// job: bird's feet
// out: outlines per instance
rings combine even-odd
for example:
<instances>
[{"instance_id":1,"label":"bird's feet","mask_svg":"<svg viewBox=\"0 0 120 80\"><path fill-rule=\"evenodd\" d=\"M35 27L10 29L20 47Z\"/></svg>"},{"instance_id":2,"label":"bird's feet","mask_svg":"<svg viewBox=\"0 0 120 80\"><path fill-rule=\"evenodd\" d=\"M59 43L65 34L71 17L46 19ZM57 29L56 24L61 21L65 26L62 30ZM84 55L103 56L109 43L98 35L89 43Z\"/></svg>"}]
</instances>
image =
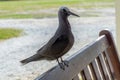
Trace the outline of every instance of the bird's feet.
<instances>
[{"instance_id":1,"label":"bird's feet","mask_svg":"<svg viewBox=\"0 0 120 80\"><path fill-rule=\"evenodd\" d=\"M59 63L60 68L63 70L65 70L65 67L63 63Z\"/></svg>"},{"instance_id":2,"label":"bird's feet","mask_svg":"<svg viewBox=\"0 0 120 80\"><path fill-rule=\"evenodd\" d=\"M65 66L68 67L69 67L69 62L67 61L62 61L62 63L59 63L60 68L64 70L65 70Z\"/></svg>"},{"instance_id":3,"label":"bird's feet","mask_svg":"<svg viewBox=\"0 0 120 80\"><path fill-rule=\"evenodd\" d=\"M63 61L62 63L67 67L69 67L69 61Z\"/></svg>"},{"instance_id":4,"label":"bird's feet","mask_svg":"<svg viewBox=\"0 0 120 80\"><path fill-rule=\"evenodd\" d=\"M58 58L57 61L59 65L62 70L65 70L65 66L68 67L69 67L69 62L68 61L64 61L61 57L61 63Z\"/></svg>"}]
</instances>

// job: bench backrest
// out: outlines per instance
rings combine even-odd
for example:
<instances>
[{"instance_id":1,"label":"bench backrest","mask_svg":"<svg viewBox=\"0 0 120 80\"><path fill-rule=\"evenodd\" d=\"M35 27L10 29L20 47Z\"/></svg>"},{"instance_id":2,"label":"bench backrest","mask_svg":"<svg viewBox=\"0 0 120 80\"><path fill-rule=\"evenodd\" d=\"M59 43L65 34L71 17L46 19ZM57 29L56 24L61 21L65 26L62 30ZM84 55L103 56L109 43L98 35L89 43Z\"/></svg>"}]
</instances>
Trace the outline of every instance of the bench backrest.
<instances>
[{"instance_id":1,"label":"bench backrest","mask_svg":"<svg viewBox=\"0 0 120 80\"><path fill-rule=\"evenodd\" d=\"M53 68L42 75L36 78L35 80L120 80L120 65L117 52L111 33L107 30L104 30L100 32L100 36L97 40L86 46L79 51L74 55L68 59L67 59L69 62L69 67L66 67L65 70L61 70L58 65L54 67Z\"/></svg>"}]
</instances>

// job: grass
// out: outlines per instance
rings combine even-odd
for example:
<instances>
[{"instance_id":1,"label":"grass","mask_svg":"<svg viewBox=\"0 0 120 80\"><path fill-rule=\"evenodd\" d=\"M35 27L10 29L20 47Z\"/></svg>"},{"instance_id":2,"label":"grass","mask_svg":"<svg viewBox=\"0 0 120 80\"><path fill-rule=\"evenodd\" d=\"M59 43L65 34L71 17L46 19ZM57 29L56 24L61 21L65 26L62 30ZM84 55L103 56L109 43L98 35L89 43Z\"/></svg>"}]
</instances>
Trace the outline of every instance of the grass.
<instances>
[{"instance_id":1,"label":"grass","mask_svg":"<svg viewBox=\"0 0 120 80\"><path fill-rule=\"evenodd\" d=\"M56 10L61 6L75 7L76 9L76 7L79 8L88 8L99 7L103 7L100 5L101 6L97 5L97 6L92 3L101 2L103 3L108 2L113 2L113 0L38 0L34 1L30 0L26 0L24 1L1 1L0 4L0 18L38 18L49 17L53 16L52 17L56 16L56 13L52 14L54 13L48 13L51 11L47 12L43 10L47 10L54 9ZM85 3L89 3L92 5L82 5ZM113 7L113 5L109 5L111 6L103 6L106 7Z\"/></svg>"},{"instance_id":2,"label":"grass","mask_svg":"<svg viewBox=\"0 0 120 80\"><path fill-rule=\"evenodd\" d=\"M11 38L20 36L20 35L22 32L22 30L10 28L0 28L0 41L3 40Z\"/></svg>"}]
</instances>

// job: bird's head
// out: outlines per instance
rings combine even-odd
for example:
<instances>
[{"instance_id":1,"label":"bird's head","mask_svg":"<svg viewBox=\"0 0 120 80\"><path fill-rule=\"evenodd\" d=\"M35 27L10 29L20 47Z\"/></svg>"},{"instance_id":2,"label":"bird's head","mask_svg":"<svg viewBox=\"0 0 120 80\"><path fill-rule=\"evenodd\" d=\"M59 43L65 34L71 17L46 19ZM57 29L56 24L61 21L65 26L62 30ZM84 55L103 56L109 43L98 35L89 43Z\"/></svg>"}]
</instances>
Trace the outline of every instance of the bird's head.
<instances>
[{"instance_id":1,"label":"bird's head","mask_svg":"<svg viewBox=\"0 0 120 80\"><path fill-rule=\"evenodd\" d=\"M66 7L61 7L59 10L58 15L60 15L64 17L67 17L71 15L75 16L80 17L80 16L72 12Z\"/></svg>"}]
</instances>

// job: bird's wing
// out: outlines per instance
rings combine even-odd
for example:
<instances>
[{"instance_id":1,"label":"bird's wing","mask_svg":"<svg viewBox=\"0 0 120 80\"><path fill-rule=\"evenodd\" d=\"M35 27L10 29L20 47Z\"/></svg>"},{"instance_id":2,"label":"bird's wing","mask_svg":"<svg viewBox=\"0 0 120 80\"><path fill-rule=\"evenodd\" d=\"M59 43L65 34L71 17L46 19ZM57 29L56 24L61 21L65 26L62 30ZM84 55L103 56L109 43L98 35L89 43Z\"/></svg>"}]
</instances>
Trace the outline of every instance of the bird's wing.
<instances>
[{"instance_id":1,"label":"bird's wing","mask_svg":"<svg viewBox=\"0 0 120 80\"><path fill-rule=\"evenodd\" d=\"M58 37L54 37L50 39L48 43L44 46L43 47L42 49L38 50L37 54L38 54L47 58L55 59L55 58L60 56L69 43L69 39L68 36L64 35L62 35ZM42 50L42 51L41 52L41 50Z\"/></svg>"},{"instance_id":2,"label":"bird's wing","mask_svg":"<svg viewBox=\"0 0 120 80\"><path fill-rule=\"evenodd\" d=\"M61 55L59 54L62 53L69 43L69 39L68 36L64 35L61 35L61 36L57 38L53 44L52 44L50 49L51 53L52 54L56 56L57 56Z\"/></svg>"}]
</instances>

